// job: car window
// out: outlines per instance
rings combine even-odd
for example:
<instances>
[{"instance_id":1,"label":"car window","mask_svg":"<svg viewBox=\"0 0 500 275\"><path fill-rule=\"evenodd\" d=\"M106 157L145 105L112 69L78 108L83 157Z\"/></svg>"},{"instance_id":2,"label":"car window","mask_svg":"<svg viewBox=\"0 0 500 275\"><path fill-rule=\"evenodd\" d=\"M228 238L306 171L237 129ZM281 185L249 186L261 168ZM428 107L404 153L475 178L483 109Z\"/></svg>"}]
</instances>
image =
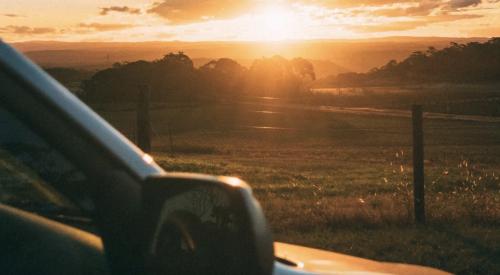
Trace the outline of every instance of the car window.
<instances>
[{"instance_id":1,"label":"car window","mask_svg":"<svg viewBox=\"0 0 500 275\"><path fill-rule=\"evenodd\" d=\"M12 113L0 105L0 202L42 215L59 219L63 216L85 217L95 208L85 188L87 177L57 150L51 146L38 135L24 124Z\"/></svg>"}]
</instances>

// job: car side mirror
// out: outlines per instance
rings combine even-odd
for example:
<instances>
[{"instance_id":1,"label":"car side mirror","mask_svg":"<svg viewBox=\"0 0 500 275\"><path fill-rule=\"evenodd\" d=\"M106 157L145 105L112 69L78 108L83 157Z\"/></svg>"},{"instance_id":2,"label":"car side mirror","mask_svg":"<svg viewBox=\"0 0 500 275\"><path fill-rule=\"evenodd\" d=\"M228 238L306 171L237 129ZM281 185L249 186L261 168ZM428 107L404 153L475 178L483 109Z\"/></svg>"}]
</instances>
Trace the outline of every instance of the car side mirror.
<instances>
[{"instance_id":1,"label":"car side mirror","mask_svg":"<svg viewBox=\"0 0 500 275\"><path fill-rule=\"evenodd\" d=\"M143 185L143 214L146 236L145 259L147 272L154 274L272 274L274 259L273 243L271 234L259 204L253 196L249 186L238 178L208 176L193 174L171 174L148 178Z\"/></svg>"}]
</instances>

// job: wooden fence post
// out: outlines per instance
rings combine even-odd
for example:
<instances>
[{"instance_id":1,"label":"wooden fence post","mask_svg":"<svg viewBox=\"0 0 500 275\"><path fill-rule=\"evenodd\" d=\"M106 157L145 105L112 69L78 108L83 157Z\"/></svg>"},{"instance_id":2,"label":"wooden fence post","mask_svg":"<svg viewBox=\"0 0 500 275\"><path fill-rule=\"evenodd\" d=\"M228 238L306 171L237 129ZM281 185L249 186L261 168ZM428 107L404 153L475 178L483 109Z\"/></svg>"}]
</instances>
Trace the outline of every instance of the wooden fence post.
<instances>
[{"instance_id":1,"label":"wooden fence post","mask_svg":"<svg viewBox=\"0 0 500 275\"><path fill-rule=\"evenodd\" d=\"M425 224L425 202L424 179L424 155L423 132L423 122L422 105L413 105L412 108L413 136L413 168L414 200L415 222L421 224Z\"/></svg>"},{"instance_id":2,"label":"wooden fence post","mask_svg":"<svg viewBox=\"0 0 500 275\"><path fill-rule=\"evenodd\" d=\"M145 85L139 85L138 90L139 88L137 107L137 128L137 144L144 152L149 153L151 152L151 125L149 113L149 105L150 93L149 86Z\"/></svg>"}]
</instances>

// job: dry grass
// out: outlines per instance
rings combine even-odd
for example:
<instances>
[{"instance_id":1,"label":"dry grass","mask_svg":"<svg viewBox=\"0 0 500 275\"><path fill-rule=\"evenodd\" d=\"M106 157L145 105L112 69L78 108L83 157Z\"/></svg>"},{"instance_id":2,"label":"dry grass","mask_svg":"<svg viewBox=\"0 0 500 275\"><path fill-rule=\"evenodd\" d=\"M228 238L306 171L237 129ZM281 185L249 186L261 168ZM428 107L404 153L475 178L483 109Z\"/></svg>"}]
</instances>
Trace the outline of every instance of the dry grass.
<instances>
[{"instance_id":1,"label":"dry grass","mask_svg":"<svg viewBox=\"0 0 500 275\"><path fill-rule=\"evenodd\" d=\"M380 184L362 183L371 180L368 176L374 171L358 166L350 167L349 171L360 171L358 177L352 177L347 173L338 177L325 176L330 171L307 165L303 162L286 161L282 155L279 163L258 158L227 155L185 155L172 158L159 154L157 158L160 164L168 170L237 175L251 182L255 193L261 203L277 240L321 248L379 260L427 265L462 274L492 274L500 272L500 264L496 260L500 254L500 208L499 179L490 172L483 171L489 177L473 174L476 179L481 178L481 184L471 190L467 185L474 184L473 176L463 170L473 168L456 165L454 169L446 168L446 176L443 169L428 169L434 180L428 179L426 198L427 227L415 226L413 222L413 206L411 190L411 168L389 161L377 167ZM286 165L288 169L282 169L280 165Z\"/></svg>"},{"instance_id":2,"label":"dry grass","mask_svg":"<svg viewBox=\"0 0 500 275\"><path fill-rule=\"evenodd\" d=\"M188 110L153 111L152 115L155 132L153 154L157 162L168 171L180 171L237 176L249 182L262 205L275 234L276 240L296 243L379 260L428 265L463 274L500 274L500 187L498 177L500 173L500 126L495 124L437 120L425 120L425 141L426 205L428 225L424 227L414 226L413 221L411 173L411 136L409 120L400 118L358 116L266 108L279 114L273 115L253 112L249 106L220 106ZM130 133L134 115L110 112L103 114L124 132ZM243 125L279 126L298 130L259 130L239 127ZM168 135L168 128L172 131L173 153Z\"/></svg>"}]
</instances>

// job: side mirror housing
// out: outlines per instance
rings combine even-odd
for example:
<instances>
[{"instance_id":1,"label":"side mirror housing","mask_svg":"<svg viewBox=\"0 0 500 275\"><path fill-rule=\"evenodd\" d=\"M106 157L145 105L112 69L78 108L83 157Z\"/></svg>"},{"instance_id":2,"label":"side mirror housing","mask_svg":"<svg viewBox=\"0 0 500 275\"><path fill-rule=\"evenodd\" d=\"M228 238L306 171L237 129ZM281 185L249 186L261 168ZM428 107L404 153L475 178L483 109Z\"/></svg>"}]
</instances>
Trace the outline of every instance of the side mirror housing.
<instances>
[{"instance_id":1,"label":"side mirror housing","mask_svg":"<svg viewBox=\"0 0 500 275\"><path fill-rule=\"evenodd\" d=\"M252 194L250 187L244 182L236 178L207 176L195 174L170 174L168 176L149 177L143 185L143 214L145 229L145 246L146 270L153 274L272 274L274 259L273 243L271 234L259 204Z\"/></svg>"}]
</instances>

